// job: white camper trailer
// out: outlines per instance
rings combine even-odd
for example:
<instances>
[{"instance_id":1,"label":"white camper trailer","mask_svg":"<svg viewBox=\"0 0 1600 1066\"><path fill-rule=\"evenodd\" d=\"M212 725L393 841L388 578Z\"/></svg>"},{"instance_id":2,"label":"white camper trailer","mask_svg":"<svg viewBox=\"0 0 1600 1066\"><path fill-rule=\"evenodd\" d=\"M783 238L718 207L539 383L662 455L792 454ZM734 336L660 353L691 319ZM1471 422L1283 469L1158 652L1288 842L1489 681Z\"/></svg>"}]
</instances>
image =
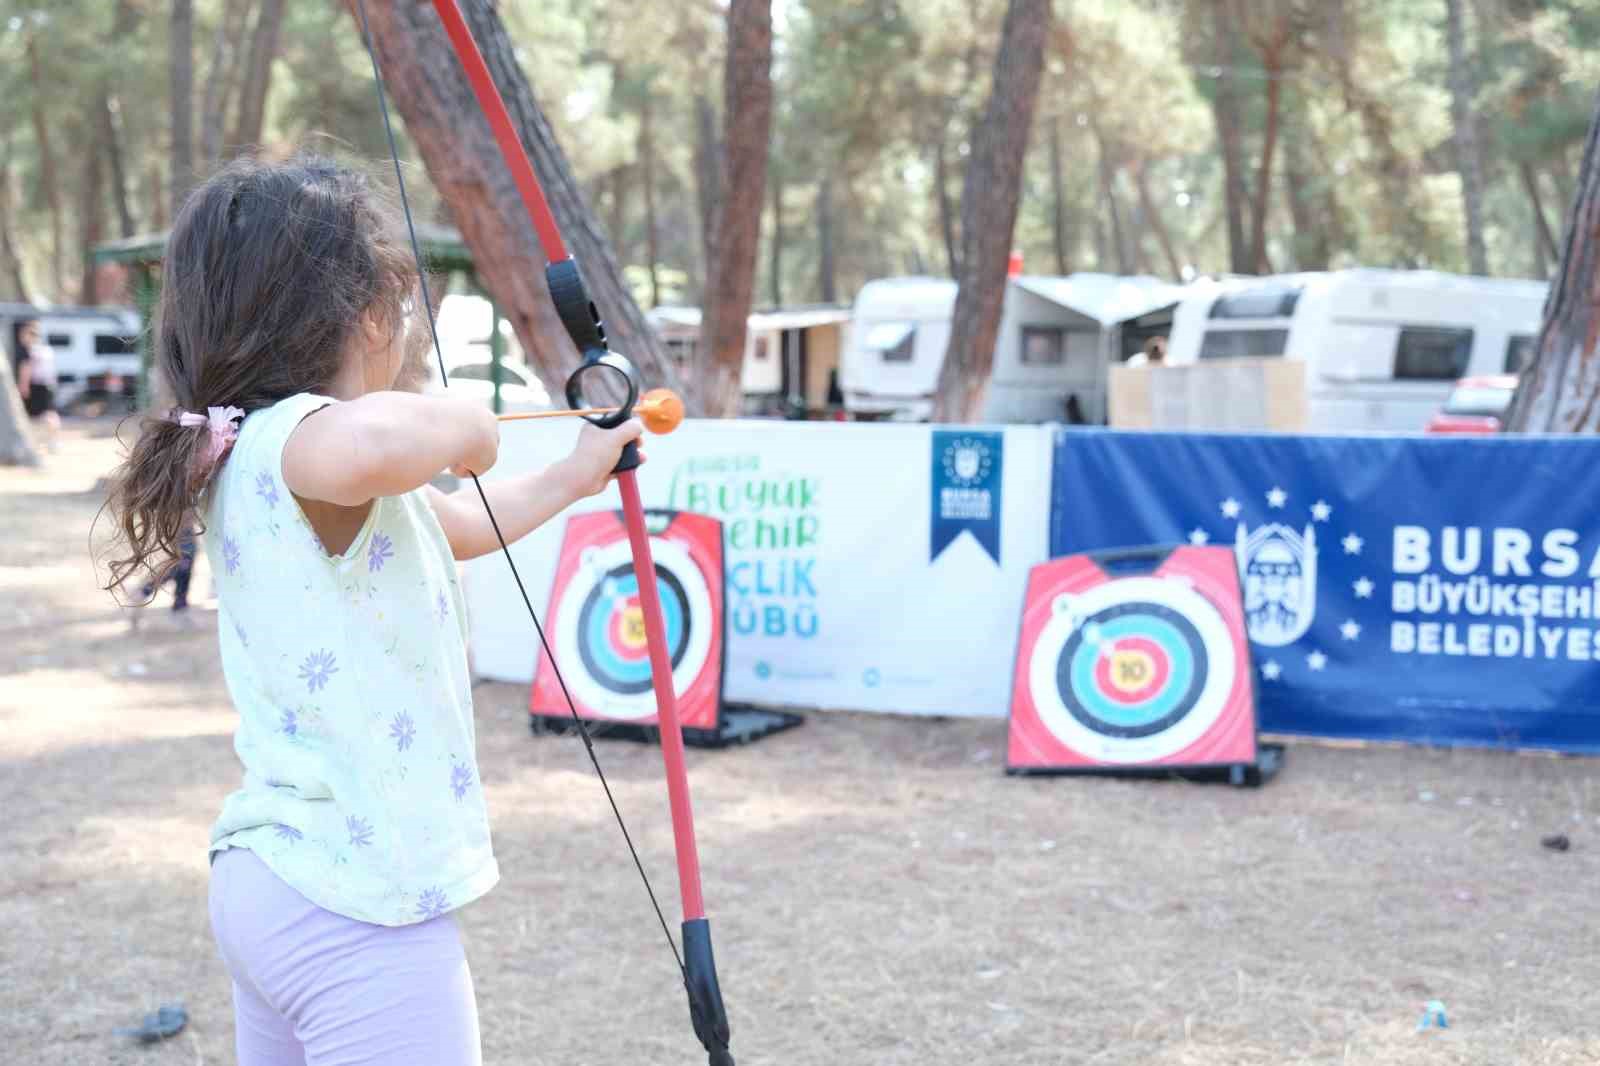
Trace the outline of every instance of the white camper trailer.
<instances>
[{"instance_id":1,"label":"white camper trailer","mask_svg":"<svg viewBox=\"0 0 1600 1066\"><path fill-rule=\"evenodd\" d=\"M18 327L27 320L38 321L42 342L53 350L58 378L55 397L59 408L65 409L83 399L121 397L131 403L136 392L141 367L140 338L142 327L139 315L130 309L111 307L62 307L38 308L28 304L0 303L0 333L4 334L3 346L14 374Z\"/></svg>"},{"instance_id":2,"label":"white camper trailer","mask_svg":"<svg viewBox=\"0 0 1600 1066\"><path fill-rule=\"evenodd\" d=\"M1065 277L1013 276L1008 281L984 418L995 422L1105 421L1109 365L1123 359L1122 324L1177 305L1181 288L1149 277L1124 277L1082 273ZM957 286L950 280L912 277L875 280L864 286L856 301L851 340L840 370L846 408L859 415L923 421L931 416L934 394L948 344Z\"/></svg>"},{"instance_id":3,"label":"white camper trailer","mask_svg":"<svg viewBox=\"0 0 1600 1066\"><path fill-rule=\"evenodd\" d=\"M820 306L791 308L753 313L748 317L745 354L741 369L741 387L746 414L773 414L797 410L815 410L827 407L851 313L848 308ZM698 307L662 307L652 308L645 316L676 363L688 372L699 341L702 314Z\"/></svg>"},{"instance_id":4,"label":"white camper trailer","mask_svg":"<svg viewBox=\"0 0 1600 1066\"><path fill-rule=\"evenodd\" d=\"M1420 431L1460 377L1518 372L1534 347L1548 285L1544 282L1466 277L1435 272L1354 269L1223 281L1195 286L1176 311L1166 361L1175 365L1217 358L1278 357L1304 361L1310 428L1317 431Z\"/></svg>"}]
</instances>

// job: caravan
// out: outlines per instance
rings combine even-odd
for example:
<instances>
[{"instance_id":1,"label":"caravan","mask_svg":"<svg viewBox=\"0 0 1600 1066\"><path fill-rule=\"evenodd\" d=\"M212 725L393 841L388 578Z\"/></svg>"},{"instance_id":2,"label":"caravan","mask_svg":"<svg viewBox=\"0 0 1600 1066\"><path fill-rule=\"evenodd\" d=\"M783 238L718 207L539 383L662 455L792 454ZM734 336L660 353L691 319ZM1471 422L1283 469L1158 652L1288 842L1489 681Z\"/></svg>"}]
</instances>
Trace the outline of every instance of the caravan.
<instances>
[{"instance_id":1,"label":"caravan","mask_svg":"<svg viewBox=\"0 0 1600 1066\"><path fill-rule=\"evenodd\" d=\"M1106 419L1106 390L1110 363L1124 360L1148 334L1165 333L1165 313L1177 304L1182 288L1148 277L1121 277L1099 274L1076 274L1065 277L1015 276L1008 278L984 418L996 422L1076 421L1102 424ZM846 407L857 416L928 420L949 339L957 286L953 281L923 277L879 279L864 286L856 301L851 339L840 371Z\"/></svg>"},{"instance_id":2,"label":"caravan","mask_svg":"<svg viewBox=\"0 0 1600 1066\"><path fill-rule=\"evenodd\" d=\"M1548 284L1542 282L1465 277L1428 271L1354 270L1229 280L1195 286L1176 311L1166 361L1175 365L1231 357L1281 357L1304 362L1310 430L1420 432L1459 379L1468 375L1516 374L1530 357L1539 329Z\"/></svg>"},{"instance_id":3,"label":"caravan","mask_svg":"<svg viewBox=\"0 0 1600 1066\"><path fill-rule=\"evenodd\" d=\"M819 305L754 312L749 315L744 357L739 378L745 415L789 415L826 410L831 406L843 341L852 314L847 308ZM686 373L690 373L700 338L702 312L698 307L660 306L647 311L646 320L661 339L669 356Z\"/></svg>"},{"instance_id":4,"label":"caravan","mask_svg":"<svg viewBox=\"0 0 1600 1066\"><path fill-rule=\"evenodd\" d=\"M118 308L39 307L17 303L0 303L0 329L11 372L15 373L18 332L22 322L37 320L42 341L53 350L57 373L56 404L62 411L83 400L119 397L133 405L141 369L140 341L141 320L133 310Z\"/></svg>"}]
</instances>

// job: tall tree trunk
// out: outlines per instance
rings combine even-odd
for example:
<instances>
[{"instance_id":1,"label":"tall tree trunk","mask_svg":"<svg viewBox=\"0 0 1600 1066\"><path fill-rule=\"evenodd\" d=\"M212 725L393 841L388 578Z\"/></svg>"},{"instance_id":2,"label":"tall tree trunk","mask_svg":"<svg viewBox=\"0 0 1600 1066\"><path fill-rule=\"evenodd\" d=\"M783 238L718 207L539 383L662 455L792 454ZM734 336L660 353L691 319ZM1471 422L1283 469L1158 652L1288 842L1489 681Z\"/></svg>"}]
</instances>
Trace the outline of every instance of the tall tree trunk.
<instances>
[{"instance_id":1,"label":"tall tree trunk","mask_svg":"<svg viewBox=\"0 0 1600 1066\"><path fill-rule=\"evenodd\" d=\"M619 262L628 262L626 246L626 224L628 200L628 188L629 166L621 165L612 170L610 184L611 192L607 224L608 235Z\"/></svg>"},{"instance_id":2,"label":"tall tree trunk","mask_svg":"<svg viewBox=\"0 0 1600 1066\"><path fill-rule=\"evenodd\" d=\"M567 377L580 360L548 297L543 256L525 206L443 28L430 5L389 0L368 0L373 42L391 98L440 195L472 253L478 277L509 321L551 397L560 397ZM677 376L622 279L621 271L564 155L515 60L515 50L494 8L481 0L463 5L468 25L503 96L520 139L529 154L571 255L581 264L592 301L601 310L608 340L637 366L647 385L677 386Z\"/></svg>"},{"instance_id":3,"label":"tall tree trunk","mask_svg":"<svg viewBox=\"0 0 1600 1066\"><path fill-rule=\"evenodd\" d=\"M136 225L127 192L125 165L112 97L104 93L97 109L100 129L99 135L105 146L110 169L110 183L113 203L117 213L120 236L124 238L134 236Z\"/></svg>"},{"instance_id":4,"label":"tall tree trunk","mask_svg":"<svg viewBox=\"0 0 1600 1066\"><path fill-rule=\"evenodd\" d=\"M37 467L40 462L38 450L32 438L29 422L19 390L16 375L12 372L8 359L0 358L0 383L0 466L20 466Z\"/></svg>"},{"instance_id":5,"label":"tall tree trunk","mask_svg":"<svg viewBox=\"0 0 1600 1066\"><path fill-rule=\"evenodd\" d=\"M782 286L782 252L784 247L782 180L775 172L771 177L769 183L771 190L771 209L773 221L772 236L770 251L770 279L772 302L775 309L783 307Z\"/></svg>"},{"instance_id":6,"label":"tall tree trunk","mask_svg":"<svg viewBox=\"0 0 1600 1066\"><path fill-rule=\"evenodd\" d=\"M173 0L169 34L170 124L172 143L172 159L170 188L173 214L176 217L195 177L193 142L193 0Z\"/></svg>"},{"instance_id":7,"label":"tall tree trunk","mask_svg":"<svg viewBox=\"0 0 1600 1066\"><path fill-rule=\"evenodd\" d=\"M262 0L251 41L251 46L239 103L239 113L232 140L241 151L253 151L259 144L263 134L266 104L271 84L272 67L277 57L279 36L286 0Z\"/></svg>"},{"instance_id":8,"label":"tall tree trunk","mask_svg":"<svg viewBox=\"0 0 1600 1066\"><path fill-rule=\"evenodd\" d=\"M93 253L95 248L104 238L104 199L101 186L101 158L102 146L98 139L86 147L84 158L84 174L82 186L82 198L79 216L81 242L82 274L80 289L80 303L87 306L99 304L98 277Z\"/></svg>"},{"instance_id":9,"label":"tall tree trunk","mask_svg":"<svg viewBox=\"0 0 1600 1066\"><path fill-rule=\"evenodd\" d=\"M121 103L112 88L110 75L103 75L95 117L99 129L98 136L104 141L110 170L110 183L113 203L117 212L120 236L125 238L133 235L136 228L127 189L127 173L118 118ZM138 25L141 15L131 0L117 0L109 46L113 49L119 48Z\"/></svg>"},{"instance_id":10,"label":"tall tree trunk","mask_svg":"<svg viewBox=\"0 0 1600 1066\"><path fill-rule=\"evenodd\" d=\"M1483 174L1473 110L1476 87L1466 47L1462 0L1445 0L1446 8L1455 155L1460 176L1466 228L1469 271L1477 275L1487 275L1489 271L1482 219Z\"/></svg>"},{"instance_id":11,"label":"tall tree trunk","mask_svg":"<svg viewBox=\"0 0 1600 1066\"><path fill-rule=\"evenodd\" d=\"M1319 205L1315 190L1319 181L1326 181L1316 177L1305 143L1309 135L1302 126L1305 117L1303 110L1296 113L1285 136L1285 197L1294 229L1293 251L1296 269L1307 271L1323 271L1329 268L1332 257L1332 238L1338 227L1337 203L1332 199L1331 186L1325 204Z\"/></svg>"},{"instance_id":12,"label":"tall tree trunk","mask_svg":"<svg viewBox=\"0 0 1600 1066\"><path fill-rule=\"evenodd\" d=\"M247 69L239 60L239 50L254 0L227 0L213 40L201 106L201 143L202 158L208 167L213 167L223 158L226 119L230 102L238 90L240 79Z\"/></svg>"},{"instance_id":13,"label":"tall tree trunk","mask_svg":"<svg viewBox=\"0 0 1600 1066\"><path fill-rule=\"evenodd\" d=\"M645 212L645 241L650 291L650 301L652 308L661 304L654 170L655 148L653 125L654 106L648 91L641 102L640 128L638 148Z\"/></svg>"},{"instance_id":14,"label":"tall tree trunk","mask_svg":"<svg viewBox=\"0 0 1600 1066\"><path fill-rule=\"evenodd\" d=\"M1600 429L1600 99L1587 135L1578 177L1579 190L1566 228L1561 262L1547 299L1544 318L1533 360L1523 373L1504 425L1508 431L1592 433Z\"/></svg>"},{"instance_id":15,"label":"tall tree trunk","mask_svg":"<svg viewBox=\"0 0 1600 1066\"><path fill-rule=\"evenodd\" d=\"M1021 192L1022 175L1043 63L1043 50L1052 19L1050 0L1010 0L994 65L991 95L967 164L962 193L962 266L947 352L941 368L934 405L934 419L940 421L971 421L981 417L987 393L1007 281L1007 267Z\"/></svg>"},{"instance_id":16,"label":"tall tree trunk","mask_svg":"<svg viewBox=\"0 0 1600 1066\"><path fill-rule=\"evenodd\" d=\"M836 302L836 267L833 228L833 217L834 211L832 177L826 174L819 184L817 196L817 215L819 254L818 280L819 300L825 303Z\"/></svg>"},{"instance_id":17,"label":"tall tree trunk","mask_svg":"<svg viewBox=\"0 0 1600 1066\"><path fill-rule=\"evenodd\" d=\"M165 230L168 224L167 209L167 198L165 193L162 172L158 162L152 162L148 172L147 198L151 208L152 229L157 232Z\"/></svg>"},{"instance_id":18,"label":"tall tree trunk","mask_svg":"<svg viewBox=\"0 0 1600 1066\"><path fill-rule=\"evenodd\" d=\"M1098 150L1098 169L1100 180L1100 191L1110 229L1110 240L1114 249L1118 274L1131 275L1135 269L1132 259L1127 231L1115 193L1116 166L1112 159L1105 139L1098 125L1092 125Z\"/></svg>"},{"instance_id":19,"label":"tall tree trunk","mask_svg":"<svg viewBox=\"0 0 1600 1066\"><path fill-rule=\"evenodd\" d=\"M727 51L724 81L725 162L720 187L724 192L718 213L714 257L708 272L710 281L704 302L702 342L696 353L703 406L708 416L736 416L741 406L740 379L754 284L769 151L773 93L771 77L772 37L771 0L731 0L728 6Z\"/></svg>"},{"instance_id":20,"label":"tall tree trunk","mask_svg":"<svg viewBox=\"0 0 1600 1066\"><path fill-rule=\"evenodd\" d=\"M1535 223L1535 237L1536 258L1540 265L1540 277L1548 276L1548 261L1559 261L1560 254L1543 206L1537 173L1531 164L1525 161L1519 165L1519 175L1529 200Z\"/></svg>"},{"instance_id":21,"label":"tall tree trunk","mask_svg":"<svg viewBox=\"0 0 1600 1066\"><path fill-rule=\"evenodd\" d=\"M65 297L64 262L64 210L62 204L60 175L50 135L50 123L44 111L45 85L36 37L30 33L27 42L27 49L34 86L38 90L30 94L32 98L31 114L39 156L39 183L49 210L51 227L51 272L52 294L57 300Z\"/></svg>"},{"instance_id":22,"label":"tall tree trunk","mask_svg":"<svg viewBox=\"0 0 1600 1066\"><path fill-rule=\"evenodd\" d=\"M1234 22L1229 0L1211 0L1215 64L1219 70L1212 106L1224 171L1224 207L1227 226L1230 268L1233 273L1246 274L1253 272L1253 264L1245 228L1246 193L1244 182L1244 163L1241 136L1242 119L1238 90L1234 74L1239 64L1239 29Z\"/></svg>"},{"instance_id":23,"label":"tall tree trunk","mask_svg":"<svg viewBox=\"0 0 1600 1066\"><path fill-rule=\"evenodd\" d=\"M1052 235L1058 275L1065 276L1071 272L1066 229L1066 214L1063 189L1064 184L1059 117L1052 117L1049 124L1049 156L1052 190Z\"/></svg>"},{"instance_id":24,"label":"tall tree trunk","mask_svg":"<svg viewBox=\"0 0 1600 1066\"><path fill-rule=\"evenodd\" d=\"M946 147L942 133L935 143L935 187L941 230L945 247L948 272L953 279L961 276L961 258L955 229L954 212L950 199Z\"/></svg>"},{"instance_id":25,"label":"tall tree trunk","mask_svg":"<svg viewBox=\"0 0 1600 1066\"><path fill-rule=\"evenodd\" d=\"M1182 265L1158 205L1149 192L1145 162L1140 161L1134 171L1134 179L1143 214L1148 221L1155 234L1173 280L1181 281L1183 272Z\"/></svg>"},{"instance_id":26,"label":"tall tree trunk","mask_svg":"<svg viewBox=\"0 0 1600 1066\"><path fill-rule=\"evenodd\" d=\"M711 101L703 92L695 97L695 138L694 162L703 264L703 288L708 291L716 253L715 235L721 197L720 191L723 162L723 152L719 137L716 114Z\"/></svg>"},{"instance_id":27,"label":"tall tree trunk","mask_svg":"<svg viewBox=\"0 0 1600 1066\"><path fill-rule=\"evenodd\" d=\"M1278 136L1281 103L1282 67L1275 60L1268 65L1269 76L1266 89L1267 105L1263 143L1257 171L1252 209L1250 262L1253 273L1267 273L1270 269L1266 249L1266 233L1271 195L1271 175Z\"/></svg>"},{"instance_id":28,"label":"tall tree trunk","mask_svg":"<svg viewBox=\"0 0 1600 1066\"><path fill-rule=\"evenodd\" d=\"M14 234L14 224L11 173L10 140L8 135L0 146L0 266L11 279L11 293L16 302L33 303L28 287L22 262L17 250Z\"/></svg>"}]
</instances>

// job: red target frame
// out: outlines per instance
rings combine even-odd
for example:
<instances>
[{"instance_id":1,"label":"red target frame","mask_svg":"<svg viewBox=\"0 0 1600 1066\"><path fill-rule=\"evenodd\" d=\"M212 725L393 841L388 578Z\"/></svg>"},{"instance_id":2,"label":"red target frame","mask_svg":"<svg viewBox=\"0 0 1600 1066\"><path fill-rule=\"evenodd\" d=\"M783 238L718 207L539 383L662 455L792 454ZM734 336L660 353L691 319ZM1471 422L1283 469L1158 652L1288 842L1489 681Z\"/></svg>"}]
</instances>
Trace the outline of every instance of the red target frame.
<instances>
[{"instance_id":1,"label":"red target frame","mask_svg":"<svg viewBox=\"0 0 1600 1066\"><path fill-rule=\"evenodd\" d=\"M1071 773L1168 774L1256 784L1276 769L1282 749L1258 743L1253 670L1234 555L1228 548L1185 546L1066 556L1032 568L1027 583L1013 684L1008 735L1007 773Z\"/></svg>"},{"instance_id":2,"label":"red target frame","mask_svg":"<svg viewBox=\"0 0 1600 1066\"><path fill-rule=\"evenodd\" d=\"M596 593L605 581L634 579L626 529L620 512L606 511L572 515L567 523L546 614L549 638L579 716L647 731L659 725L641 642L634 657L624 648L615 656L600 654L613 649L585 649L583 640L597 630L614 637L633 628L614 610L616 597L596 603ZM724 659L724 582L722 526L717 518L689 512L650 510L645 513L655 565L665 589L664 610L681 627L674 640L673 675L681 724L687 737L704 732L714 734L720 729ZM571 714L548 654L541 648L529 699L530 714L558 730ZM604 668L624 661L641 671L638 684ZM593 616L610 605L613 611L596 622Z\"/></svg>"}]
</instances>

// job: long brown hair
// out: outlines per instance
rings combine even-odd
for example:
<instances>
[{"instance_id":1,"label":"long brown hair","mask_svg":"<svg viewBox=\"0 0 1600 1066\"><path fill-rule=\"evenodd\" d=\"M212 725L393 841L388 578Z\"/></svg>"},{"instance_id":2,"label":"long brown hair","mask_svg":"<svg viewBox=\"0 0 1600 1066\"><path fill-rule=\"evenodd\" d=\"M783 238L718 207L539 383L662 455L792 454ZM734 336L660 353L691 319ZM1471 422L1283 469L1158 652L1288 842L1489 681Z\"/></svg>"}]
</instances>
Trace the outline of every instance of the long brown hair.
<instances>
[{"instance_id":1,"label":"long brown hair","mask_svg":"<svg viewBox=\"0 0 1600 1066\"><path fill-rule=\"evenodd\" d=\"M361 173L318 156L300 156L285 162L237 161L195 189L179 213L166 246L155 332L155 366L178 409L202 414L211 406L237 406L248 414L299 393L326 390L339 375L350 338L364 312L372 311L393 331L401 328L414 280L414 265L390 213ZM139 435L115 477L107 503L117 523L106 588L114 589L140 570L158 578L172 568L186 531L202 532L201 502L215 468L202 462L207 436L204 429L178 425L169 411L145 415Z\"/></svg>"}]
</instances>

